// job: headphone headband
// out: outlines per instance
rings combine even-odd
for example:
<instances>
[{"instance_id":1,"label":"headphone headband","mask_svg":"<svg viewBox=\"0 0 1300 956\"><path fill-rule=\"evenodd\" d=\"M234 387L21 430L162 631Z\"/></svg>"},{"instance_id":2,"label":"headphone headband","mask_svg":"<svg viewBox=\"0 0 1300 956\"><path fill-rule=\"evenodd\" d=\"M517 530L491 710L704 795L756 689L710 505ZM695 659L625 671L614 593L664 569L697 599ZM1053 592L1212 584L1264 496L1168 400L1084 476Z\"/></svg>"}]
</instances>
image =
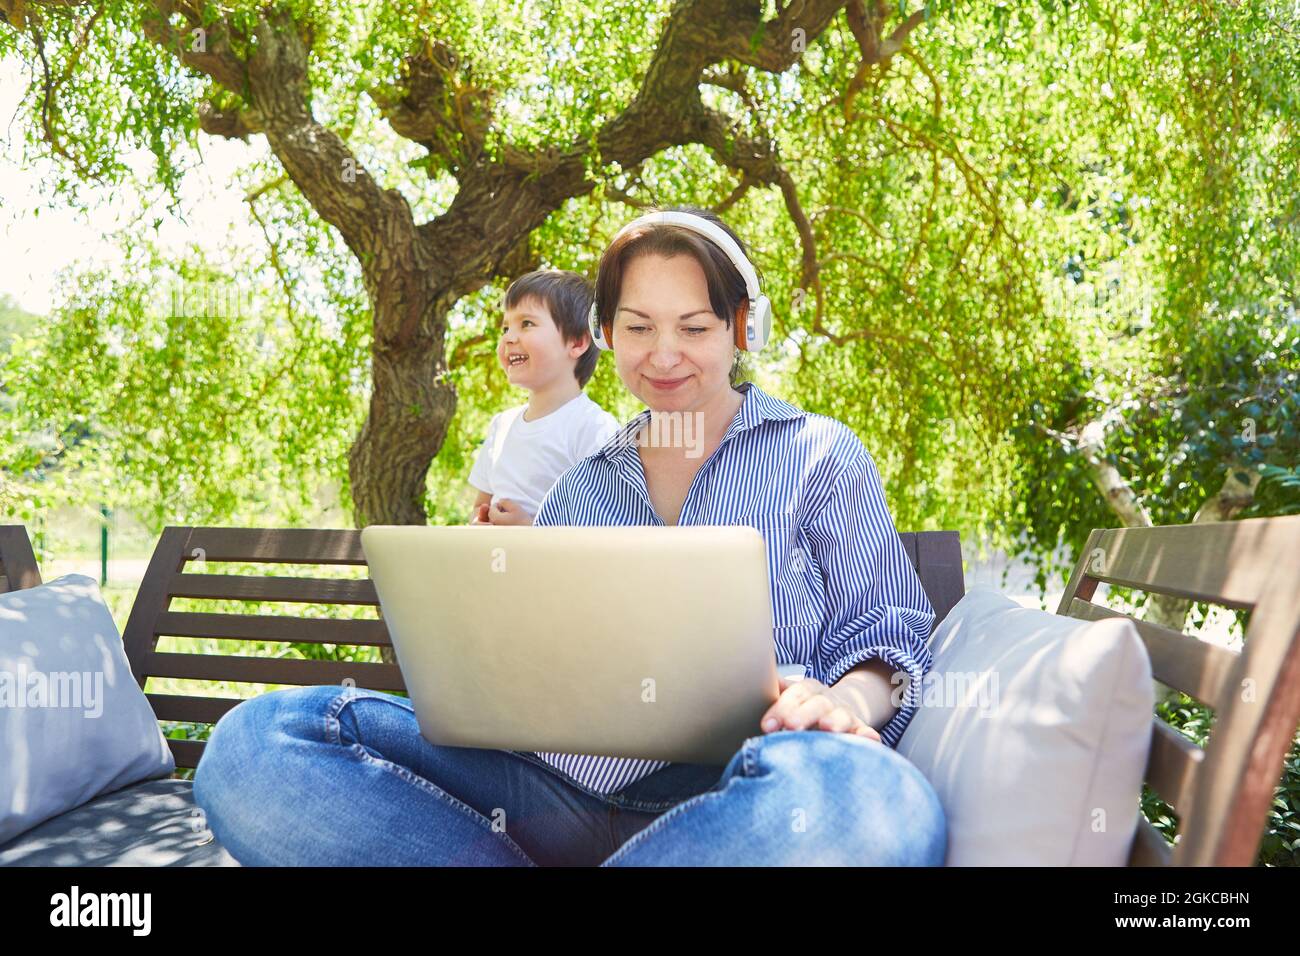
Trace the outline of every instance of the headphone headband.
<instances>
[{"instance_id":1,"label":"headphone headband","mask_svg":"<svg viewBox=\"0 0 1300 956\"><path fill-rule=\"evenodd\" d=\"M756 271L735 240L716 224L695 214L680 211L668 210L648 213L623 226L615 235L611 243L631 231L647 225L673 225L690 230L707 238L724 252L740 274L745 284L750 307L736 328L737 347L749 351L759 351L766 343L771 331L771 302L761 292ZM602 350L612 350L598 317L596 304L593 300L589 315L589 327L594 343Z\"/></svg>"}]
</instances>

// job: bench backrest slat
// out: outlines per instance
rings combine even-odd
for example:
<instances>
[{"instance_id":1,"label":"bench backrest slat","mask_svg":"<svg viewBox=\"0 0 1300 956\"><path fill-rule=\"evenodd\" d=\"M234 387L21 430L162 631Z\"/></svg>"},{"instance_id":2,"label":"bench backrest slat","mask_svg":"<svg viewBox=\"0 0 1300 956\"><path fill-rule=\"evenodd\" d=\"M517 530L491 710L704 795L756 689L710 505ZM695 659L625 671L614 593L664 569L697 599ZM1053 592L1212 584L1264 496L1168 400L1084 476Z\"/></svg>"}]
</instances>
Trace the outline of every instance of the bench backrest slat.
<instances>
[{"instance_id":1,"label":"bench backrest slat","mask_svg":"<svg viewBox=\"0 0 1300 956\"><path fill-rule=\"evenodd\" d=\"M404 691L404 683L396 663L359 663L203 654L158 653L158 638L172 636L381 647L391 656L391 642L383 620L345 620L258 613L170 611L172 598L187 598L326 605L379 605L371 580L206 573L205 567L219 562L306 565L366 565L358 531L349 529L289 529L168 527L160 537L131 611L123 639L134 674L143 688L150 677L292 685L337 684L347 678L373 690ZM900 538L936 611L936 626L964 594L959 535L955 532L901 533ZM233 707L228 698L150 693L158 719L208 723ZM193 766L203 744L189 741L184 747L172 746L179 766Z\"/></svg>"},{"instance_id":2,"label":"bench backrest slat","mask_svg":"<svg viewBox=\"0 0 1300 956\"><path fill-rule=\"evenodd\" d=\"M242 702L242 698L215 698L173 694L160 694L146 693L146 698L149 702L158 720L185 721L189 722L214 723L230 710Z\"/></svg>"},{"instance_id":3,"label":"bench backrest slat","mask_svg":"<svg viewBox=\"0 0 1300 956\"><path fill-rule=\"evenodd\" d=\"M185 546L188 560L326 565L366 565L358 531L351 529L274 529L207 527L192 527Z\"/></svg>"},{"instance_id":4,"label":"bench backrest slat","mask_svg":"<svg viewBox=\"0 0 1300 956\"><path fill-rule=\"evenodd\" d=\"M198 680L279 684L303 686L326 684L330 685L341 684L350 677L356 682L356 686L385 691L405 691L404 683L397 665L369 662L356 662L184 653L153 652L148 659L149 676Z\"/></svg>"},{"instance_id":5,"label":"bench backrest slat","mask_svg":"<svg viewBox=\"0 0 1300 956\"><path fill-rule=\"evenodd\" d=\"M277 576L260 576L195 573L176 574L168 593L175 598L232 599L262 602L287 602L378 606L378 599L373 584L369 581L341 579L319 579Z\"/></svg>"},{"instance_id":6,"label":"bench backrest slat","mask_svg":"<svg viewBox=\"0 0 1300 956\"><path fill-rule=\"evenodd\" d=\"M1146 769L1146 783L1169 804L1175 808L1187 806L1192 794L1199 768L1204 759L1204 750L1189 738L1157 717L1153 719L1151 746Z\"/></svg>"},{"instance_id":7,"label":"bench backrest slat","mask_svg":"<svg viewBox=\"0 0 1300 956\"><path fill-rule=\"evenodd\" d=\"M1209 642L1196 639L1158 624L1150 623L1076 597L1065 611L1067 616L1087 620L1099 620L1111 617L1125 617L1134 624L1148 651L1155 679L1171 687L1177 688L1216 710L1220 709L1231 691L1228 682L1239 664L1240 652Z\"/></svg>"},{"instance_id":8,"label":"bench backrest slat","mask_svg":"<svg viewBox=\"0 0 1300 956\"><path fill-rule=\"evenodd\" d=\"M954 531L931 531L927 532L900 532L899 536L935 612L931 635L951 610L965 595L964 577L959 534Z\"/></svg>"},{"instance_id":9,"label":"bench backrest slat","mask_svg":"<svg viewBox=\"0 0 1300 956\"><path fill-rule=\"evenodd\" d=\"M161 613L154 628L159 636L203 637L300 643L325 643L361 646L385 646L391 644L386 625L380 620L310 618L280 615L180 612L169 611Z\"/></svg>"},{"instance_id":10,"label":"bench backrest slat","mask_svg":"<svg viewBox=\"0 0 1300 956\"><path fill-rule=\"evenodd\" d=\"M1253 608L1265 593L1274 562L1288 556L1294 561L1300 515L1284 517L1152 527L1105 529L1094 531L1080 560L1082 578L1237 608Z\"/></svg>"}]
</instances>

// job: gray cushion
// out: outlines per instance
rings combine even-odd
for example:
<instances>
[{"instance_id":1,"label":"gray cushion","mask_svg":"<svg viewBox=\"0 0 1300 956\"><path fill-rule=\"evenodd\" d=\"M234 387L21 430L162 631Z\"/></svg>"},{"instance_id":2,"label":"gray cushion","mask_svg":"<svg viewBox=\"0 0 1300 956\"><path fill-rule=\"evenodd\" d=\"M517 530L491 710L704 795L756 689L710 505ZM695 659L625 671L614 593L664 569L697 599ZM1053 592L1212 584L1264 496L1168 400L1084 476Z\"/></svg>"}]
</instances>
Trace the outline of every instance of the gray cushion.
<instances>
[{"instance_id":1,"label":"gray cushion","mask_svg":"<svg viewBox=\"0 0 1300 956\"><path fill-rule=\"evenodd\" d=\"M202 812L193 801L191 781L175 779L144 781L100 797L42 823L0 847L0 865L19 866L239 866L238 862L212 838L204 823Z\"/></svg>"},{"instance_id":2,"label":"gray cushion","mask_svg":"<svg viewBox=\"0 0 1300 956\"><path fill-rule=\"evenodd\" d=\"M0 595L0 844L12 841L41 823L86 804L94 798L144 780L166 778L175 770L175 762L149 703L131 671L118 629L94 578L80 574L68 574L42 585Z\"/></svg>"}]
</instances>

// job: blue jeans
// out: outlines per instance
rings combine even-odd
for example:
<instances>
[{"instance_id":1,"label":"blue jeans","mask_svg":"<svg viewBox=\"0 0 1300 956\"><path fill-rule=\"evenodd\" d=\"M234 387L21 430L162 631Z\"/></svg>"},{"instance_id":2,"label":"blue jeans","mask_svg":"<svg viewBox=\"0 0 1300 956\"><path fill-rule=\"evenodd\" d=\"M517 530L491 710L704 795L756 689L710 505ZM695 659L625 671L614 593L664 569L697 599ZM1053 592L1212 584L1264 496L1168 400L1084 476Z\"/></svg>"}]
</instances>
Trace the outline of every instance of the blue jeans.
<instances>
[{"instance_id":1,"label":"blue jeans","mask_svg":"<svg viewBox=\"0 0 1300 956\"><path fill-rule=\"evenodd\" d=\"M474 866L585 865L943 865L947 841L946 822L937 796L918 769L890 747L858 736L820 731L783 731L749 738L725 767L672 763L610 795L597 794L529 752L432 745L420 735L410 701L394 695L342 686L316 686L271 692L237 705L215 725L195 774L193 794L217 840L244 865L470 865Z\"/></svg>"}]
</instances>

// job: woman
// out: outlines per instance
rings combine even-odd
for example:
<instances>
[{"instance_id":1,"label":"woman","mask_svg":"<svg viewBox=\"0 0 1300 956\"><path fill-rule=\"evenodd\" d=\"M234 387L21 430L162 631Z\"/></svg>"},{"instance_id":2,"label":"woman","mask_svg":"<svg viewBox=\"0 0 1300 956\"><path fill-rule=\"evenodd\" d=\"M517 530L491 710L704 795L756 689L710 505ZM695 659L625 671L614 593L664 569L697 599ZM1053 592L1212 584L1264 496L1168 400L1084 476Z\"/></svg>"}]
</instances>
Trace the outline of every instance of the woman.
<instances>
[{"instance_id":1,"label":"woman","mask_svg":"<svg viewBox=\"0 0 1300 956\"><path fill-rule=\"evenodd\" d=\"M740 271L718 244L679 226L653 224L621 232L602 257L596 292L597 311L623 383L648 407L605 446L564 473L541 503L534 524L752 524L767 540L777 659L783 671L802 664L808 676L780 681L780 696L726 767L578 755L434 746L421 738L409 702L391 695L353 688L315 687L274 692L241 704L217 723L196 774L195 794L217 839L244 864L577 865L942 865L947 826L935 792L916 768L892 749L915 712L920 680L931 664L926 642L934 614L895 532L874 463L851 429L832 419L803 412L749 384L733 387L739 369L738 326L748 318L749 301ZM653 414L680 423L674 433L694 440L663 443L645 440ZM675 207L710 221L741 242L715 215L690 207ZM908 678L898 702L895 675Z\"/></svg>"}]
</instances>

